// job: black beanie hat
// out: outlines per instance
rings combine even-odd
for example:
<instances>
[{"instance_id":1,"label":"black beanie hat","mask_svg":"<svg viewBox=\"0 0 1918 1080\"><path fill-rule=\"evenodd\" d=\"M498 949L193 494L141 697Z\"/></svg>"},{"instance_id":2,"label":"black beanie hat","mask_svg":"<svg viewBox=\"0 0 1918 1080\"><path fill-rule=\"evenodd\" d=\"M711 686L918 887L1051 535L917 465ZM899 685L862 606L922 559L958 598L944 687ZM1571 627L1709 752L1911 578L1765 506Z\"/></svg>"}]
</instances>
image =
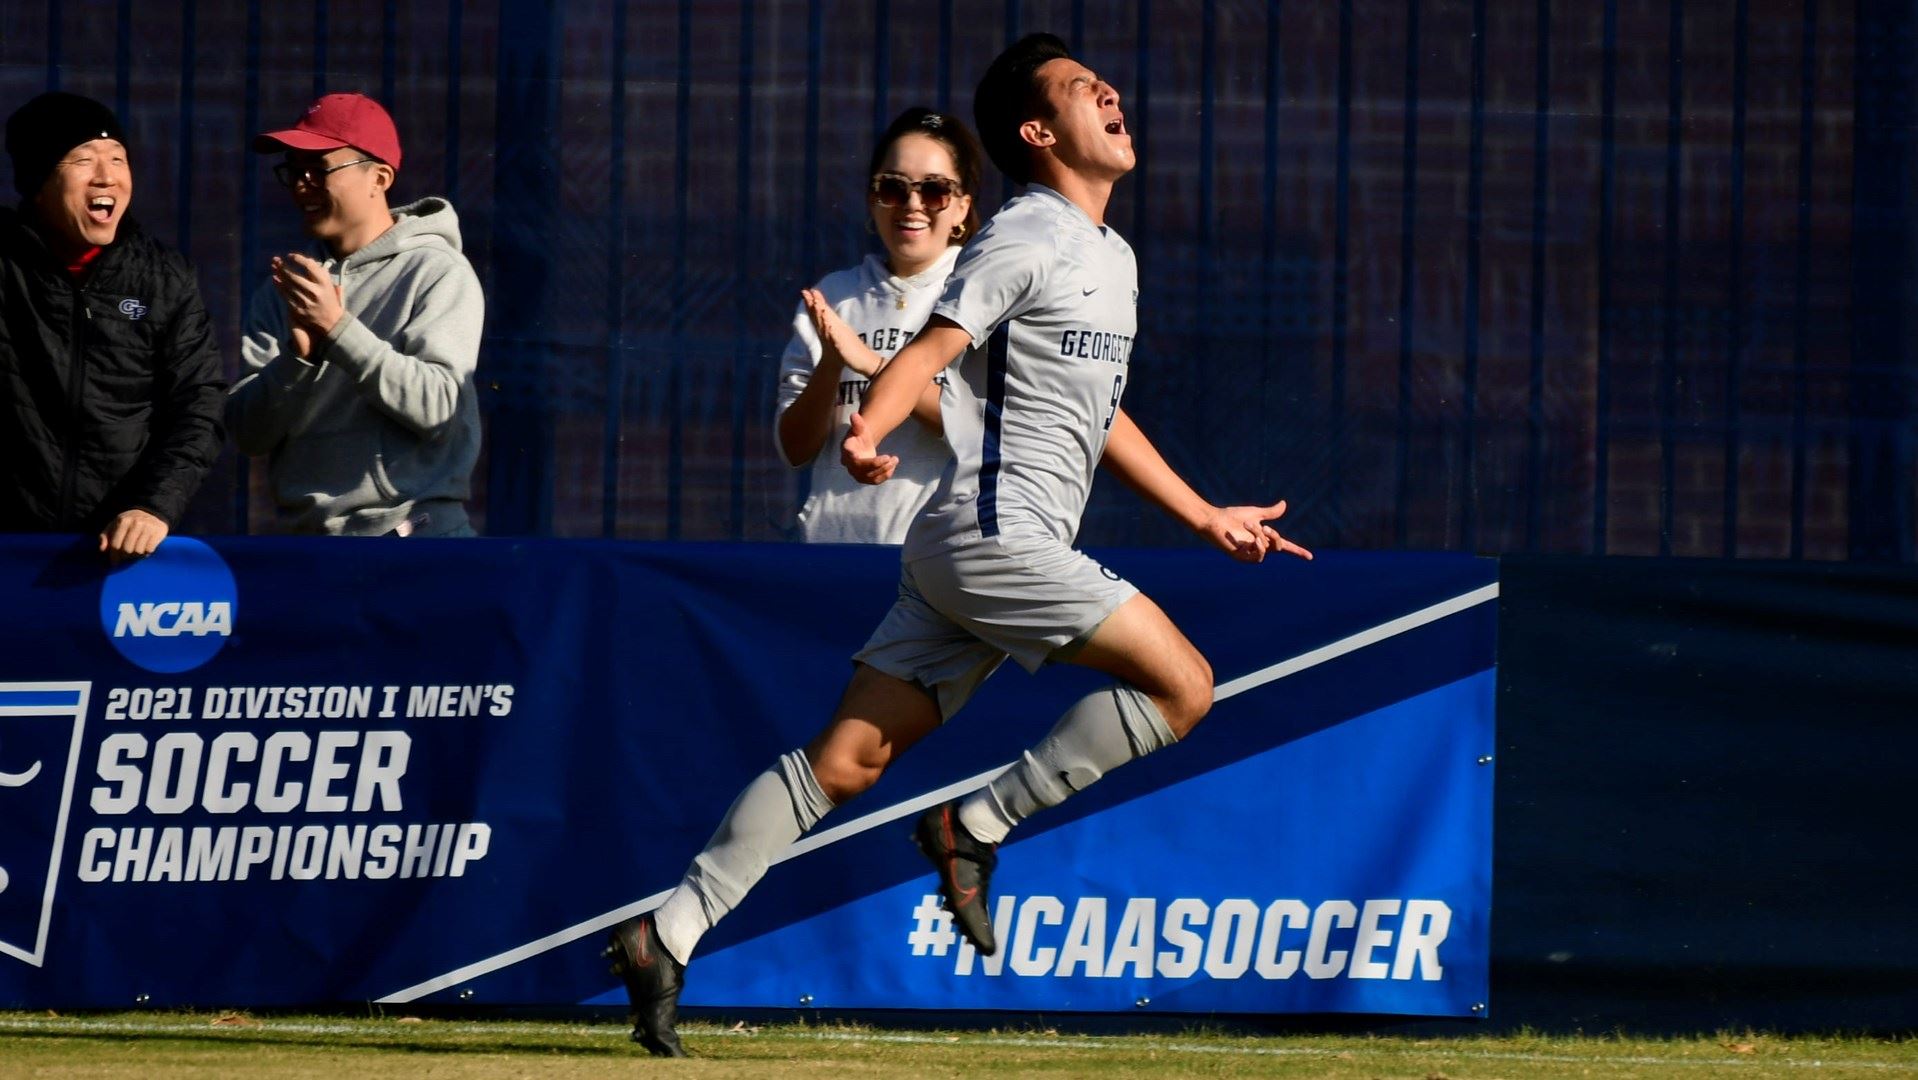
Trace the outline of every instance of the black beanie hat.
<instances>
[{"instance_id":1,"label":"black beanie hat","mask_svg":"<svg viewBox=\"0 0 1918 1080\"><path fill-rule=\"evenodd\" d=\"M104 138L126 143L125 132L112 110L96 100L75 94L55 91L41 94L16 110L6 122L5 148L12 161L16 189L23 198L33 198L67 152L83 143Z\"/></svg>"}]
</instances>

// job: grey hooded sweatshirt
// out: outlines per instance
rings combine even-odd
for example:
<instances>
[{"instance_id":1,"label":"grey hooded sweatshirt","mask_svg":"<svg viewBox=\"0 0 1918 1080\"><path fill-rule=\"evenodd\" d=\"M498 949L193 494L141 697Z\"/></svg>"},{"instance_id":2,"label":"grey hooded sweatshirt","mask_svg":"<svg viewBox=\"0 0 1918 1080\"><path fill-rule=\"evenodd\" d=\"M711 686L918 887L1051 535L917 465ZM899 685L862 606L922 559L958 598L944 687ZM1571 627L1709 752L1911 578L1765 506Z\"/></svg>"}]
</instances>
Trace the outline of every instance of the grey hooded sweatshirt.
<instances>
[{"instance_id":1,"label":"grey hooded sweatshirt","mask_svg":"<svg viewBox=\"0 0 1918 1080\"><path fill-rule=\"evenodd\" d=\"M340 260L323 261L342 291L346 313L309 360L292 355L286 305L270 281L253 296L241 345L242 376L229 393L226 418L242 453L268 456L270 485L284 526L292 532L340 535L440 535L469 532L464 501L482 440L474 374L484 321L481 285L462 249L456 213L446 199L430 197L393 210L397 223L371 243Z\"/></svg>"}]
</instances>

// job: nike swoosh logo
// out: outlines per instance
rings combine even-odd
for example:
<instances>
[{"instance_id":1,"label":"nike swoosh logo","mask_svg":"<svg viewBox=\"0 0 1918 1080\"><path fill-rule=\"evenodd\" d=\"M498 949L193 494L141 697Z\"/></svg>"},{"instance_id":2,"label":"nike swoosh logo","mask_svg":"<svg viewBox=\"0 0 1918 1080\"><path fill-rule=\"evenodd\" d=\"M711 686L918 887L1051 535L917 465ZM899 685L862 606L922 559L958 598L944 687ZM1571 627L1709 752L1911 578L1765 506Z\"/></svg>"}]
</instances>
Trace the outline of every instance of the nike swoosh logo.
<instances>
[{"instance_id":1,"label":"nike swoosh logo","mask_svg":"<svg viewBox=\"0 0 1918 1080\"><path fill-rule=\"evenodd\" d=\"M1099 286L1094 286L1087 288L1082 288L1082 296L1090 296L1098 290Z\"/></svg>"}]
</instances>

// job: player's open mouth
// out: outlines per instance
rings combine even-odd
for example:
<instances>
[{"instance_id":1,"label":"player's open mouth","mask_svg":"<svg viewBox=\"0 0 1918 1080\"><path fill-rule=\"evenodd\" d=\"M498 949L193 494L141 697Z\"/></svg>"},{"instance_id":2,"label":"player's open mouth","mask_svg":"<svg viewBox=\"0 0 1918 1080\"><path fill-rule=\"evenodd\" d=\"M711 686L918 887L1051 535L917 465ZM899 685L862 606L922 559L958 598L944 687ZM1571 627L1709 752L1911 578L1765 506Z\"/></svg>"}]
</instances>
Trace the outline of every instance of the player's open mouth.
<instances>
[{"instance_id":1,"label":"player's open mouth","mask_svg":"<svg viewBox=\"0 0 1918 1080\"><path fill-rule=\"evenodd\" d=\"M1106 133L1117 135L1127 133L1123 116L1122 116L1108 122L1105 126Z\"/></svg>"},{"instance_id":2,"label":"player's open mouth","mask_svg":"<svg viewBox=\"0 0 1918 1080\"><path fill-rule=\"evenodd\" d=\"M88 216L97 223L105 224L111 220L117 203L113 197L107 196L98 196L89 200L87 206Z\"/></svg>"}]
</instances>

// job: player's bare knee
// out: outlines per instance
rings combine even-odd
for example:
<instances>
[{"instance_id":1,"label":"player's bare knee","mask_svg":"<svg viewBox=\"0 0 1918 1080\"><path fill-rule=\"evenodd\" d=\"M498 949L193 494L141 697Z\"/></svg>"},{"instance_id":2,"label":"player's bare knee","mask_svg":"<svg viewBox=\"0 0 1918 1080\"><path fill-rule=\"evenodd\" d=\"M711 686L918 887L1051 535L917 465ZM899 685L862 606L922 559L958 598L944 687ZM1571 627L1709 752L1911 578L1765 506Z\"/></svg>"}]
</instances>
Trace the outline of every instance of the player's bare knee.
<instances>
[{"instance_id":1,"label":"player's bare knee","mask_svg":"<svg viewBox=\"0 0 1918 1080\"><path fill-rule=\"evenodd\" d=\"M1213 700L1213 674L1208 662L1194 650L1188 663L1182 664L1172 679L1166 701L1160 704L1169 728L1181 739L1209 713Z\"/></svg>"},{"instance_id":2,"label":"player's bare knee","mask_svg":"<svg viewBox=\"0 0 1918 1080\"><path fill-rule=\"evenodd\" d=\"M1209 666L1202 668L1194 682L1190 697L1190 704L1193 714L1192 724L1196 724L1208 715L1214 702L1214 684Z\"/></svg>"},{"instance_id":3,"label":"player's bare knee","mask_svg":"<svg viewBox=\"0 0 1918 1080\"><path fill-rule=\"evenodd\" d=\"M864 770L820 764L816 764L814 771L822 791L835 806L840 805L869 788L874 780L866 778Z\"/></svg>"},{"instance_id":4,"label":"player's bare knee","mask_svg":"<svg viewBox=\"0 0 1918 1080\"><path fill-rule=\"evenodd\" d=\"M883 773L884 765L862 761L854 755L829 751L812 758L813 771L820 788L836 807L869 789Z\"/></svg>"},{"instance_id":5,"label":"player's bare knee","mask_svg":"<svg viewBox=\"0 0 1918 1080\"><path fill-rule=\"evenodd\" d=\"M1195 695L1200 701L1200 711L1201 717L1211 709L1215 685L1215 674L1208 660L1195 649L1193 655L1197 685Z\"/></svg>"}]
</instances>

